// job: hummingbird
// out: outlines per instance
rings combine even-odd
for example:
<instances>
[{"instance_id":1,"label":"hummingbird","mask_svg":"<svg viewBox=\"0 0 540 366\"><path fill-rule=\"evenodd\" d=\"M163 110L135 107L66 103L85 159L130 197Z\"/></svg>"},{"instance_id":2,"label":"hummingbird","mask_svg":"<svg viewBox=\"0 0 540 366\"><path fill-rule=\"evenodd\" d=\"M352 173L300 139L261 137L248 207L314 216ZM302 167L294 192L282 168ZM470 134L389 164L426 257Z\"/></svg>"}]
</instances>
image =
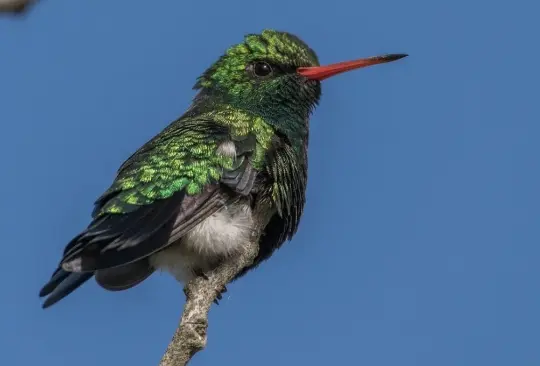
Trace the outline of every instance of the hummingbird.
<instances>
[{"instance_id":1,"label":"hummingbird","mask_svg":"<svg viewBox=\"0 0 540 366\"><path fill-rule=\"evenodd\" d=\"M321 96L321 81L344 72L405 58L407 54L391 54L320 66L316 53L301 39L290 33L267 29L258 34L247 34L241 43L232 46L198 78L194 87L197 92L186 112L140 148L121 165L112 184L95 202L90 224L67 244L57 268L39 293L40 297L46 297L42 307L46 308L58 302L93 277L99 286L110 291L126 290L135 286L157 271L168 272L180 282L185 283L214 269L225 261L233 261L251 237L255 227L262 228L258 239L259 251L253 263L235 277L240 277L267 259L296 233L304 210L308 169L309 119Z\"/></svg>"}]
</instances>

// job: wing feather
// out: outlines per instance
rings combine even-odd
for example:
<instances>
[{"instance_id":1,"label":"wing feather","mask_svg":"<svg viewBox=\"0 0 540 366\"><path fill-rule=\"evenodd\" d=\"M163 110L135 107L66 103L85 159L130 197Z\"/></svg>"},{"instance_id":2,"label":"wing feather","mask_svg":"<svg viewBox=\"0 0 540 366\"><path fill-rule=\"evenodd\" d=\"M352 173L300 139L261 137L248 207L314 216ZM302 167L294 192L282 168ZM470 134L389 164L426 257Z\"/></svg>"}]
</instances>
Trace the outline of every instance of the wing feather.
<instances>
[{"instance_id":1,"label":"wing feather","mask_svg":"<svg viewBox=\"0 0 540 366\"><path fill-rule=\"evenodd\" d=\"M235 156L216 154L218 146L224 142L232 141L229 129L212 122L196 120L179 122L170 126L136 152L122 165L112 186L97 200L90 225L65 246L62 260L51 278L41 291L39 296L49 296L43 306L50 306L69 294L95 274L100 284L109 289L121 289L128 288L143 280L154 270L146 264L147 257L177 241L196 225L228 203L238 199L238 193L248 194L252 188L257 172L252 166L249 158L255 148L255 139L249 136L235 139Z\"/></svg>"}]
</instances>

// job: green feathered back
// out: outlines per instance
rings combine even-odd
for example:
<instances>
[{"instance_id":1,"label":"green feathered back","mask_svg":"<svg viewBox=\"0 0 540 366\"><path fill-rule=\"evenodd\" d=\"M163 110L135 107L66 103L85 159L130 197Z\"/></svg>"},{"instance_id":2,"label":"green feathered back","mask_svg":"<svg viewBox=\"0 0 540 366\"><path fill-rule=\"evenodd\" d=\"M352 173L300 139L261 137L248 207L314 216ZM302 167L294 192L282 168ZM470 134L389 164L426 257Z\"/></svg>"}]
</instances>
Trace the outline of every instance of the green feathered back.
<instances>
[{"instance_id":1,"label":"green feathered back","mask_svg":"<svg viewBox=\"0 0 540 366\"><path fill-rule=\"evenodd\" d=\"M188 195L197 195L207 184L219 181L224 169L232 169L235 157L218 152L219 143L232 139L239 139L252 134L256 137L257 143L252 163L255 168L262 167L266 150L274 132L272 127L259 118L242 111L236 110L229 106L222 106L219 108L193 117L187 116L175 121L162 132L143 146L122 165L113 184L98 200L97 215L108 213L127 213L142 205L147 205L159 199L166 199L178 191L184 189Z\"/></svg>"}]
</instances>

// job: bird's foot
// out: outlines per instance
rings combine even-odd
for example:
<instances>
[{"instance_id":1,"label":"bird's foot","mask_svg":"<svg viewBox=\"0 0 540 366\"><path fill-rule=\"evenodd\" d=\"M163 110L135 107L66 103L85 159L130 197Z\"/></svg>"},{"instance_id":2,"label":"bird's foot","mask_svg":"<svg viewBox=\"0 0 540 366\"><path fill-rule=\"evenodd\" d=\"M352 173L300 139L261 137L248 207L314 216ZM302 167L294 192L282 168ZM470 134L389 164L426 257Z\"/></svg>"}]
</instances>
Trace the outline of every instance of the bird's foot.
<instances>
[{"instance_id":1,"label":"bird's foot","mask_svg":"<svg viewBox=\"0 0 540 366\"><path fill-rule=\"evenodd\" d=\"M217 292L216 298L213 302L219 305L219 301L222 300L222 294L226 292L227 292L227 290L226 286L222 286L220 289L216 289L216 294ZM201 269L196 269L193 271L196 276L199 277L203 278L205 280L209 280L209 278L207 274Z\"/></svg>"},{"instance_id":2,"label":"bird's foot","mask_svg":"<svg viewBox=\"0 0 540 366\"><path fill-rule=\"evenodd\" d=\"M219 301L222 300L222 294L226 293L228 291L226 287L227 286L222 286L222 288L215 291L217 292L216 299L214 299L214 303L217 305L219 305Z\"/></svg>"}]
</instances>

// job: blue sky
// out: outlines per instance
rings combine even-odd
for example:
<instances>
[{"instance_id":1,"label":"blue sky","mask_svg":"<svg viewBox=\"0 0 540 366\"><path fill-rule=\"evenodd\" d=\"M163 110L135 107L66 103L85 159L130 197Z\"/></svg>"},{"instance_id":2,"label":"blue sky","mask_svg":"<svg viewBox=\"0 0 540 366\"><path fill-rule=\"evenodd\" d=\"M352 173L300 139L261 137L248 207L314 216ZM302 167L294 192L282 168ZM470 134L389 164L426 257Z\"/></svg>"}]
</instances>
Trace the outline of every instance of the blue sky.
<instances>
[{"instance_id":1,"label":"blue sky","mask_svg":"<svg viewBox=\"0 0 540 366\"><path fill-rule=\"evenodd\" d=\"M192 99L194 79L229 46L241 40L244 35L269 27L296 33L313 47L323 64L390 52L408 52L411 56L405 60L350 73L324 82L322 100L312 119L308 202L299 233L268 262L232 286L219 307L211 309L208 346L191 364L196 365L367 365L371 366L536 365L540 364L539 221L540 210L539 122L538 89L537 4L521 2L390 0L367 2L332 0L205 2L161 1L160 8L152 8L147 1L43 1L23 20L0 19L0 104L2 168L0 226L3 244L0 315L0 365L156 365L175 330L184 301L180 286L166 275L156 275L137 288L115 294L100 290L93 281L51 309L43 311L36 293L52 272L67 241L88 223L93 201L107 188L122 160L186 109Z\"/></svg>"}]
</instances>

